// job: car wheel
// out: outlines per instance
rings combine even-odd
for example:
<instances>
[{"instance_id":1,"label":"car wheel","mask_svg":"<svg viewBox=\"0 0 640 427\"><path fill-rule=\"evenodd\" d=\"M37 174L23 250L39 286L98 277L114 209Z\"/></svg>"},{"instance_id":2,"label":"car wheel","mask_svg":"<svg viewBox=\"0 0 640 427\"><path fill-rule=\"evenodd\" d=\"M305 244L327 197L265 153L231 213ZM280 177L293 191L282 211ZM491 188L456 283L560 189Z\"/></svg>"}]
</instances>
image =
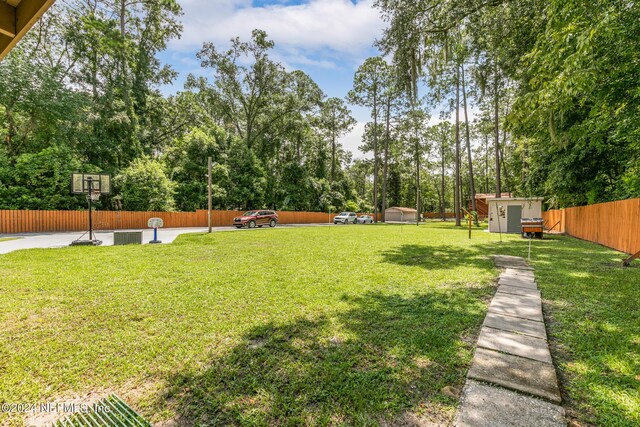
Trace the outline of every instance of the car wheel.
<instances>
[{"instance_id":1,"label":"car wheel","mask_svg":"<svg viewBox=\"0 0 640 427\"><path fill-rule=\"evenodd\" d=\"M269 225L271 228L275 227L277 223L276 222L276 221L272 219L269 224Z\"/></svg>"},{"instance_id":2,"label":"car wheel","mask_svg":"<svg viewBox=\"0 0 640 427\"><path fill-rule=\"evenodd\" d=\"M256 227L256 222L252 220L248 224L248 228L250 228L251 229Z\"/></svg>"}]
</instances>

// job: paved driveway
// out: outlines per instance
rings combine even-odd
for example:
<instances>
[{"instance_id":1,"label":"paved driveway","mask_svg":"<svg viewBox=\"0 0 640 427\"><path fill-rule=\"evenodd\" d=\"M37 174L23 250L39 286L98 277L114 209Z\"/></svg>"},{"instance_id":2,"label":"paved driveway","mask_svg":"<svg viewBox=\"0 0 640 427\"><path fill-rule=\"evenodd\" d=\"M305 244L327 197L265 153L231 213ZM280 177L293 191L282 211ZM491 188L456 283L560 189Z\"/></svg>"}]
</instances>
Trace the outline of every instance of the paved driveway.
<instances>
[{"instance_id":1,"label":"paved driveway","mask_svg":"<svg viewBox=\"0 0 640 427\"><path fill-rule=\"evenodd\" d=\"M0 255L22 249L45 248L57 248L69 246L71 242L81 237L83 232L61 232L59 233L36 233L6 234L0 235L0 237L15 237L19 239L2 242L0 242ZM175 228L159 229L158 238L165 244L172 243L179 235L189 233L202 233L208 230L205 226L202 228ZM103 246L109 246L113 245L113 231L98 231L94 233L96 239L101 240ZM213 231L218 232L222 231L247 232L258 232L262 229L247 230L249 229L238 229L228 226L226 227L214 227ZM143 231L143 244L148 244L149 241L153 239L153 229L145 229L143 230L118 230L121 231ZM291 228L307 226L324 226L330 224L304 224L302 225L278 225L278 228ZM84 238L88 238L88 234Z\"/></svg>"}]
</instances>

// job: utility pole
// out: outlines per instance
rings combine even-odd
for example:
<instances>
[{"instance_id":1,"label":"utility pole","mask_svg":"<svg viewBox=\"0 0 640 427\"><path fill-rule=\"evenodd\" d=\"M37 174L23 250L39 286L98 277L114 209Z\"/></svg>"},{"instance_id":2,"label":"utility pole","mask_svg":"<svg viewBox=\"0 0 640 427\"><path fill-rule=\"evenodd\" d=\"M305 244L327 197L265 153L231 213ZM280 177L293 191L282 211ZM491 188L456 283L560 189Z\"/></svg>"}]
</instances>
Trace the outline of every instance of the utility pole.
<instances>
[{"instance_id":1,"label":"utility pole","mask_svg":"<svg viewBox=\"0 0 640 427\"><path fill-rule=\"evenodd\" d=\"M211 233L212 231L212 157L208 157L208 214L208 232Z\"/></svg>"}]
</instances>

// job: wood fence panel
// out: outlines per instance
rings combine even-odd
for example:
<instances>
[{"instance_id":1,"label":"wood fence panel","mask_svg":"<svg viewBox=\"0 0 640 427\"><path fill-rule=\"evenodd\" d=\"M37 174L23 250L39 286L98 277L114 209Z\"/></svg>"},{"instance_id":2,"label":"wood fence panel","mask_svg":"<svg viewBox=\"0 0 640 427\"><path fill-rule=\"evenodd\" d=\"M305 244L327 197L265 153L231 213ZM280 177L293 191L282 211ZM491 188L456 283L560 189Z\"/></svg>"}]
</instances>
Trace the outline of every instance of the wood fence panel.
<instances>
[{"instance_id":1,"label":"wood fence panel","mask_svg":"<svg viewBox=\"0 0 640 427\"><path fill-rule=\"evenodd\" d=\"M561 225L554 229L575 237L600 244L630 254L640 250L640 198L638 198L585 206L543 212L546 227L551 227L560 220Z\"/></svg>"},{"instance_id":2,"label":"wood fence panel","mask_svg":"<svg viewBox=\"0 0 640 427\"><path fill-rule=\"evenodd\" d=\"M17 210L0 210L0 234L15 233L85 231L88 227L88 211L39 211ZM199 210L195 212L142 212L120 211L94 211L93 218L93 225L95 230L108 230L141 229L147 228L148 218L157 217L164 219L165 228L199 227L206 227L208 222L208 215L206 210ZM278 212L281 224L295 224L324 223L332 222L336 214L331 214L319 212ZM212 212L212 226L231 226L234 217L242 215L243 211L216 210Z\"/></svg>"},{"instance_id":3,"label":"wood fence panel","mask_svg":"<svg viewBox=\"0 0 640 427\"><path fill-rule=\"evenodd\" d=\"M542 217L544 221L544 227L548 230L558 232L565 232L564 227L563 214L564 210L552 210L543 212Z\"/></svg>"},{"instance_id":4,"label":"wood fence panel","mask_svg":"<svg viewBox=\"0 0 640 427\"><path fill-rule=\"evenodd\" d=\"M442 213L438 212L424 212L422 217L429 219L441 219L442 217ZM455 213L453 212L446 212L445 215L446 218L455 218Z\"/></svg>"}]
</instances>

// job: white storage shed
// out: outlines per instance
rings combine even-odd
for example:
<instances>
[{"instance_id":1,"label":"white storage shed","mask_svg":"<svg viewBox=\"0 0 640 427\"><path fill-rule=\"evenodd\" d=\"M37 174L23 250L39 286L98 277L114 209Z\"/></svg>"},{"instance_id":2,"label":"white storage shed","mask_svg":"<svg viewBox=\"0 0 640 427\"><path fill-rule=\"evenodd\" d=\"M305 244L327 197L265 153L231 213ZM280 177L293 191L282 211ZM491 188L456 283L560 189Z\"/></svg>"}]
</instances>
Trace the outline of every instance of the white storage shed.
<instances>
[{"instance_id":1,"label":"white storage shed","mask_svg":"<svg viewBox=\"0 0 640 427\"><path fill-rule=\"evenodd\" d=\"M416 222L418 218L418 213L416 209L400 207L393 207L386 209L384 213L385 217L385 222Z\"/></svg>"},{"instance_id":2,"label":"white storage shed","mask_svg":"<svg viewBox=\"0 0 640 427\"><path fill-rule=\"evenodd\" d=\"M542 204L543 198L487 198L488 207L489 229L490 232L514 233L521 233L521 218L542 218Z\"/></svg>"}]
</instances>

